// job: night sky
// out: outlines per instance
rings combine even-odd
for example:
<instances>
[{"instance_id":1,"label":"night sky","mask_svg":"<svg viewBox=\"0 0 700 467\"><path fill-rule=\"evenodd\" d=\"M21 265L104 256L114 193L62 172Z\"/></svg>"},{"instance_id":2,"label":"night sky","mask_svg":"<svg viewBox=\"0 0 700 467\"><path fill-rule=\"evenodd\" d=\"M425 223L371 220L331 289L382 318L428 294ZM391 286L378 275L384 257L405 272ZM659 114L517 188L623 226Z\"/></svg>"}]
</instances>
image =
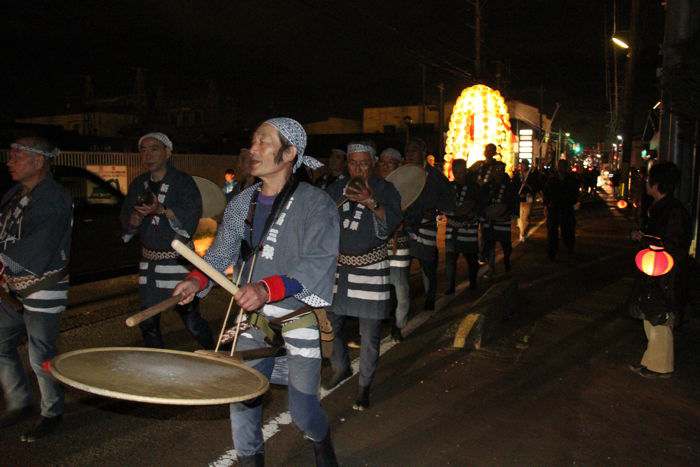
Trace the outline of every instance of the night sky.
<instances>
[{"instance_id":1,"label":"night sky","mask_svg":"<svg viewBox=\"0 0 700 467\"><path fill-rule=\"evenodd\" d=\"M426 87L429 104L437 100L436 84L445 82L447 99L454 99L462 88L473 83L474 51L473 8L467 0L347 1L297 0L124 1L44 2L29 0L2 3L0 32L5 48L2 82L3 118L59 112L66 97L81 95L82 75L91 75L99 98L127 93L133 88L135 67L145 67L149 88L161 83L174 92L194 95L205 80L214 79L222 92L238 101L243 112L256 117L279 111L306 121L336 116L360 118L362 106L419 103L421 99L421 68L426 65ZM545 86L545 111L551 113L556 102L562 103L558 122L592 141L604 136L607 108L604 73L605 19L609 3L604 0L490 0L483 2L483 66L486 78L495 83L496 62L502 62L502 87L507 95L537 105L539 85ZM653 71L643 81L653 94Z\"/></svg>"}]
</instances>

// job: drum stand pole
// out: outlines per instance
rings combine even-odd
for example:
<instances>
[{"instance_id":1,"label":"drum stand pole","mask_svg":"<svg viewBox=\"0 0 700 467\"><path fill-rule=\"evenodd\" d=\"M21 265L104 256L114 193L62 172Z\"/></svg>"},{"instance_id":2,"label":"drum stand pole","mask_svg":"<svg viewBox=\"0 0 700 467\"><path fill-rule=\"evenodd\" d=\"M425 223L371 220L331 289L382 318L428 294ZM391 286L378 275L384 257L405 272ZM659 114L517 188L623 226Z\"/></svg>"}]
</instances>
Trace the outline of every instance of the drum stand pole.
<instances>
[{"instance_id":1,"label":"drum stand pole","mask_svg":"<svg viewBox=\"0 0 700 467\"><path fill-rule=\"evenodd\" d=\"M229 318L231 310L234 300L232 295L230 300L223 324L220 333L214 352L218 352ZM243 270L245 266L245 262L243 262L239 271L238 276L235 282L236 286L240 286L240 282Z\"/></svg>"},{"instance_id":2,"label":"drum stand pole","mask_svg":"<svg viewBox=\"0 0 700 467\"><path fill-rule=\"evenodd\" d=\"M242 307L240 307L237 319L236 330L234 336L232 345L230 353L231 357L234 354L236 347L241 324L244 311ZM250 269L248 275L247 280L247 284L249 284L251 280L254 269L256 262L257 254L256 252L253 256Z\"/></svg>"}]
</instances>

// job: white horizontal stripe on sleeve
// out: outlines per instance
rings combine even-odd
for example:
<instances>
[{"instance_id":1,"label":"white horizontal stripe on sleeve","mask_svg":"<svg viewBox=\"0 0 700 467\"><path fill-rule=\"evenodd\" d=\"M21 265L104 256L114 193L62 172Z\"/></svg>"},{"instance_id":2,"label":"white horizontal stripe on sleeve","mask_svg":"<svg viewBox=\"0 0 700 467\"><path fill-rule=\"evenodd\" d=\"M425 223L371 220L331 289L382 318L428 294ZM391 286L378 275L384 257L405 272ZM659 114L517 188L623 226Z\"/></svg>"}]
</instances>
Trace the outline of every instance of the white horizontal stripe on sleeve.
<instances>
[{"instance_id":1,"label":"white horizontal stripe on sleeve","mask_svg":"<svg viewBox=\"0 0 700 467\"><path fill-rule=\"evenodd\" d=\"M40 290L29 295L27 299L47 300L62 299L66 299L68 295L68 290Z\"/></svg>"},{"instance_id":2,"label":"white horizontal stripe on sleeve","mask_svg":"<svg viewBox=\"0 0 700 467\"><path fill-rule=\"evenodd\" d=\"M377 276L366 276L354 274L348 274L348 282L358 284L377 284L375 285L388 284L389 282L387 275Z\"/></svg>"},{"instance_id":3,"label":"white horizontal stripe on sleeve","mask_svg":"<svg viewBox=\"0 0 700 467\"><path fill-rule=\"evenodd\" d=\"M155 273L172 274L176 274L189 273L189 270L185 267L181 265L155 265Z\"/></svg>"},{"instance_id":4,"label":"white horizontal stripe on sleeve","mask_svg":"<svg viewBox=\"0 0 700 467\"><path fill-rule=\"evenodd\" d=\"M66 306L48 307L32 307L25 304L24 307L26 310L35 312L52 313L59 313L65 310Z\"/></svg>"},{"instance_id":5,"label":"white horizontal stripe on sleeve","mask_svg":"<svg viewBox=\"0 0 700 467\"><path fill-rule=\"evenodd\" d=\"M359 299L375 301L379 301L388 300L390 297L390 291L379 292L359 290L349 289L348 288L347 295L350 298L355 298Z\"/></svg>"},{"instance_id":6,"label":"white horizontal stripe on sleeve","mask_svg":"<svg viewBox=\"0 0 700 467\"><path fill-rule=\"evenodd\" d=\"M294 356L299 356L307 358L321 359L321 352L319 347L309 348L299 348L292 345L288 343L285 343L285 347L289 355Z\"/></svg>"}]
</instances>

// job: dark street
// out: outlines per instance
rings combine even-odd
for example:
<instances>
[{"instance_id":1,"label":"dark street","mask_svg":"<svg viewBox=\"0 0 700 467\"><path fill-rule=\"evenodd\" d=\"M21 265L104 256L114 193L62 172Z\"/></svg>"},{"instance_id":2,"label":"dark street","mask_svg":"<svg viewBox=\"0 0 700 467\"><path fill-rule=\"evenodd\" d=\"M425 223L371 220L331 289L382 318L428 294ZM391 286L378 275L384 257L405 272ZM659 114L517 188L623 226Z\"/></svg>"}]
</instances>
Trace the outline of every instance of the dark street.
<instances>
[{"instance_id":1,"label":"dark street","mask_svg":"<svg viewBox=\"0 0 700 467\"><path fill-rule=\"evenodd\" d=\"M700 438L694 426L700 416L697 320L679 332L676 347L677 368L671 380L646 380L626 369L628 364L637 362L645 345L641 322L627 318L621 307L631 287L633 247L626 239L630 224L618 211L602 202L586 203L580 212L576 255L551 263L545 258L543 228L515 249L512 276L520 285L519 309L494 338L479 350L451 350L454 331L476 296L463 291L429 317L400 345L385 338L370 411L359 413L350 409L357 383L354 377L322 399L330 417L340 465L692 465L700 447ZM235 457L231 443L227 406L192 408L148 405L105 399L68 388L66 419L61 433L30 445L20 443L17 436L23 427L3 430L0 446L6 465L231 465ZM83 304L81 316L66 314L60 345L62 351L95 346L141 345L138 333L125 327L122 321L134 305L122 297L113 310L106 306L92 312ZM284 389L272 388L265 409L265 433L271 435L265 452L269 465L308 465L314 463L311 448L290 424ZM164 330L169 347L191 349L193 345L176 316L166 314ZM202 305L212 325L220 322L225 295L220 290ZM111 282L117 293L121 279ZM482 281L480 293L490 283Z\"/></svg>"}]
</instances>

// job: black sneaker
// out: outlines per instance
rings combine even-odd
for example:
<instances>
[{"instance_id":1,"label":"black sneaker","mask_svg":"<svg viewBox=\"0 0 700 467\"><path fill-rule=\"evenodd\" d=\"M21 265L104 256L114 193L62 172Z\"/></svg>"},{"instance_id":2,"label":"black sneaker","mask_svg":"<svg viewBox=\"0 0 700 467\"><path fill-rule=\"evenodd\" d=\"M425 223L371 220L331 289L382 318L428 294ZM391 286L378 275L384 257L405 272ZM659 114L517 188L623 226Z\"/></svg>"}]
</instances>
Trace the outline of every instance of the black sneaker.
<instances>
[{"instance_id":1,"label":"black sneaker","mask_svg":"<svg viewBox=\"0 0 700 467\"><path fill-rule=\"evenodd\" d=\"M41 416L40 420L33 428L21 435L21 440L25 442L32 442L51 434L57 430L62 421L62 415L58 415L53 417L47 417Z\"/></svg>"},{"instance_id":2,"label":"black sneaker","mask_svg":"<svg viewBox=\"0 0 700 467\"><path fill-rule=\"evenodd\" d=\"M358 396L352 408L358 411L363 411L368 409L370 405L369 398L369 387L360 386L359 389Z\"/></svg>"},{"instance_id":3,"label":"black sneaker","mask_svg":"<svg viewBox=\"0 0 700 467\"><path fill-rule=\"evenodd\" d=\"M672 377L672 372L666 373L661 373L650 370L642 365L638 366L630 365L629 369L634 372L645 378L650 379L667 379Z\"/></svg>"},{"instance_id":4,"label":"black sneaker","mask_svg":"<svg viewBox=\"0 0 700 467\"><path fill-rule=\"evenodd\" d=\"M324 385L325 390L329 390L339 385L343 381L348 378L352 376L352 372L350 368L349 368L344 371L336 373L334 373L330 380Z\"/></svg>"},{"instance_id":5,"label":"black sneaker","mask_svg":"<svg viewBox=\"0 0 700 467\"><path fill-rule=\"evenodd\" d=\"M34 407L30 405L21 408L9 410L0 415L0 428L9 427L18 424L31 417L34 413Z\"/></svg>"}]
</instances>

